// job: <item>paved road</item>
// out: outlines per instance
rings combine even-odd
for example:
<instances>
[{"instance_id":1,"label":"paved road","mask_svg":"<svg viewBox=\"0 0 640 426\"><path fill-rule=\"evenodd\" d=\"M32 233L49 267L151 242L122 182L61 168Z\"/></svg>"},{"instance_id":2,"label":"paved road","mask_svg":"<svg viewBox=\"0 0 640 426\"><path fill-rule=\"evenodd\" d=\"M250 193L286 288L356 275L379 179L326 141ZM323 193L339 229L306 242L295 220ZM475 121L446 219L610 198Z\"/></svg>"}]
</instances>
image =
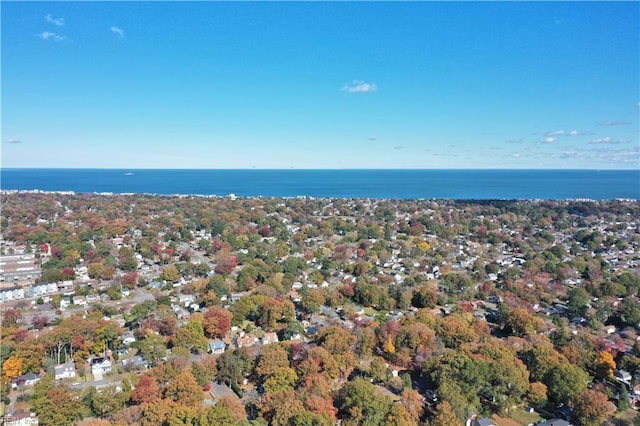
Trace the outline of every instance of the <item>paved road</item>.
<instances>
[{"instance_id":1,"label":"paved road","mask_svg":"<svg viewBox=\"0 0 640 426\"><path fill-rule=\"evenodd\" d=\"M71 384L70 388L77 389L86 389L92 387L100 388L101 387L106 387L121 383L120 378L118 377L110 377L105 379L76 383Z\"/></svg>"}]
</instances>

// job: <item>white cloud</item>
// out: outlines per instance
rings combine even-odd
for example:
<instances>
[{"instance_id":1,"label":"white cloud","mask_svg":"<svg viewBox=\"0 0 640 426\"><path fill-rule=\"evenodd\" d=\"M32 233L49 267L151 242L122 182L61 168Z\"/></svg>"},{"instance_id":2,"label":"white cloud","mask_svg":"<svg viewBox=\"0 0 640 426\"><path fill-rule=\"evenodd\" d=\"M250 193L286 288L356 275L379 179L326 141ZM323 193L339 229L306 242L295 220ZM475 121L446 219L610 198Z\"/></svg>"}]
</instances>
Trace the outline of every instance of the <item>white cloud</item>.
<instances>
[{"instance_id":1,"label":"white cloud","mask_svg":"<svg viewBox=\"0 0 640 426\"><path fill-rule=\"evenodd\" d=\"M22 143L22 141L17 139L9 139L5 140L6 143L13 144L17 144Z\"/></svg>"},{"instance_id":2,"label":"white cloud","mask_svg":"<svg viewBox=\"0 0 640 426\"><path fill-rule=\"evenodd\" d=\"M114 26L113 26L109 28L111 29L110 30L119 37L119 38L124 39L125 35L124 36L124 32L121 28Z\"/></svg>"},{"instance_id":3,"label":"white cloud","mask_svg":"<svg viewBox=\"0 0 640 426\"><path fill-rule=\"evenodd\" d=\"M36 34L36 36L41 38L44 40L52 40L56 42L60 42L65 40L66 36L59 35L55 33L46 31L41 32L43 33Z\"/></svg>"},{"instance_id":4,"label":"white cloud","mask_svg":"<svg viewBox=\"0 0 640 426\"><path fill-rule=\"evenodd\" d=\"M603 137L605 138L600 138L592 140L590 143L593 144L617 144L628 143L631 141L629 140L616 140L610 137Z\"/></svg>"},{"instance_id":5,"label":"white cloud","mask_svg":"<svg viewBox=\"0 0 640 426\"><path fill-rule=\"evenodd\" d=\"M544 134L547 136L553 137L556 136L561 136L565 134L565 131L563 130L557 130L553 131L548 131Z\"/></svg>"},{"instance_id":6,"label":"white cloud","mask_svg":"<svg viewBox=\"0 0 640 426\"><path fill-rule=\"evenodd\" d=\"M65 21L64 18L54 18L49 14L48 13L45 17L46 21L56 26L63 26L65 25Z\"/></svg>"},{"instance_id":7,"label":"white cloud","mask_svg":"<svg viewBox=\"0 0 640 426\"><path fill-rule=\"evenodd\" d=\"M594 133L592 132L575 130L572 130L568 132L567 131L566 136L576 136L591 135Z\"/></svg>"},{"instance_id":8,"label":"white cloud","mask_svg":"<svg viewBox=\"0 0 640 426\"><path fill-rule=\"evenodd\" d=\"M624 125L631 124L628 122L624 121L610 120L606 120L608 121L599 122L598 124L605 126L611 126Z\"/></svg>"},{"instance_id":9,"label":"white cloud","mask_svg":"<svg viewBox=\"0 0 640 426\"><path fill-rule=\"evenodd\" d=\"M377 85L374 83L368 83L364 81L358 80L354 80L351 84L347 84L343 86L341 90L350 93L364 93L373 92L377 90Z\"/></svg>"},{"instance_id":10,"label":"white cloud","mask_svg":"<svg viewBox=\"0 0 640 426\"><path fill-rule=\"evenodd\" d=\"M543 143L554 143L556 140L556 138L554 137L547 137L543 139Z\"/></svg>"}]
</instances>

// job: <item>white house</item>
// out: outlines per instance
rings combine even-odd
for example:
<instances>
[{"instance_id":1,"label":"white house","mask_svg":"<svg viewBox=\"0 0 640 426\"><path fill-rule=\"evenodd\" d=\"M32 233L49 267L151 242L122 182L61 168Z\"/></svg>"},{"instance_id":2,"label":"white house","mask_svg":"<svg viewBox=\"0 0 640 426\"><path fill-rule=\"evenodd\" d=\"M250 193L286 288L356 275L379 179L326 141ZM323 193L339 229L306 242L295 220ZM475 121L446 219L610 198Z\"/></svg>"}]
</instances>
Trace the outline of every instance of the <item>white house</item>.
<instances>
[{"instance_id":1,"label":"white house","mask_svg":"<svg viewBox=\"0 0 640 426\"><path fill-rule=\"evenodd\" d=\"M76 371L75 366L73 362L66 362L68 363L56 365L54 371L55 369L55 379L58 380L76 377Z\"/></svg>"},{"instance_id":2,"label":"white house","mask_svg":"<svg viewBox=\"0 0 640 426\"><path fill-rule=\"evenodd\" d=\"M110 359L106 357L101 357L99 358L95 358L91 360L91 364L92 374L102 374L110 372L112 368L112 364Z\"/></svg>"},{"instance_id":3,"label":"white house","mask_svg":"<svg viewBox=\"0 0 640 426\"><path fill-rule=\"evenodd\" d=\"M124 334L122 338L122 343L127 346L131 344L136 341L136 339L133 333L134 332L128 332Z\"/></svg>"},{"instance_id":4,"label":"white house","mask_svg":"<svg viewBox=\"0 0 640 426\"><path fill-rule=\"evenodd\" d=\"M26 386L32 386L40 380L42 377L31 372L26 373L26 374L13 378L11 384L12 389L17 389L21 385Z\"/></svg>"},{"instance_id":5,"label":"white house","mask_svg":"<svg viewBox=\"0 0 640 426\"><path fill-rule=\"evenodd\" d=\"M29 290L30 296L36 297L48 294L56 293L58 291L58 287L56 283L44 283L42 284L37 284L30 286Z\"/></svg>"},{"instance_id":6,"label":"white house","mask_svg":"<svg viewBox=\"0 0 640 426\"><path fill-rule=\"evenodd\" d=\"M214 340L209 342L209 351L213 354L223 354L226 348L226 343L221 340Z\"/></svg>"},{"instance_id":7,"label":"white house","mask_svg":"<svg viewBox=\"0 0 640 426\"><path fill-rule=\"evenodd\" d=\"M17 287L15 288L9 289L1 291L0 292L0 302L16 300L20 300L24 298L25 297L24 290L22 287Z\"/></svg>"}]
</instances>

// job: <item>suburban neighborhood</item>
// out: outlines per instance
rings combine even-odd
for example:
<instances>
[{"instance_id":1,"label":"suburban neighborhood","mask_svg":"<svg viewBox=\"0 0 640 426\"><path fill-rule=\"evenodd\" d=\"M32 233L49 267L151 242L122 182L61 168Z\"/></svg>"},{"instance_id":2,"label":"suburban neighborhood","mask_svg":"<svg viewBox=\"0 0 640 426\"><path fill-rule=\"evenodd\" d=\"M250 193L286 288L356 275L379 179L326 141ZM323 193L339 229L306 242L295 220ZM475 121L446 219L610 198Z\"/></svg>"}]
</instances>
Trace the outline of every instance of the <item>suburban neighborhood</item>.
<instances>
[{"instance_id":1,"label":"suburban neighborhood","mask_svg":"<svg viewBox=\"0 0 640 426\"><path fill-rule=\"evenodd\" d=\"M206 197L9 192L2 212L1 279L3 398L5 424L155 424L309 424L548 425L593 425L616 418L619 424L633 424L640 392L640 207L636 201L481 201Z\"/></svg>"}]
</instances>

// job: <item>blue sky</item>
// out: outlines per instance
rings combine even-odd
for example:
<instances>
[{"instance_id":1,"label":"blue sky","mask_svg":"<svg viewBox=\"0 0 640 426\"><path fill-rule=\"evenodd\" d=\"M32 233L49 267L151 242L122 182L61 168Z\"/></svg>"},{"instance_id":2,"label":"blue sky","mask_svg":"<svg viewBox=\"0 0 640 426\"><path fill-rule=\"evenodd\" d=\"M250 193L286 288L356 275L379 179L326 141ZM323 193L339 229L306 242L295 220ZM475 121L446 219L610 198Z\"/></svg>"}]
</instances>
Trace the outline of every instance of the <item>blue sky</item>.
<instances>
[{"instance_id":1,"label":"blue sky","mask_svg":"<svg viewBox=\"0 0 640 426\"><path fill-rule=\"evenodd\" d=\"M1 2L2 27L2 167L175 168L639 168L640 60L640 3L636 2L292 2Z\"/></svg>"}]
</instances>

